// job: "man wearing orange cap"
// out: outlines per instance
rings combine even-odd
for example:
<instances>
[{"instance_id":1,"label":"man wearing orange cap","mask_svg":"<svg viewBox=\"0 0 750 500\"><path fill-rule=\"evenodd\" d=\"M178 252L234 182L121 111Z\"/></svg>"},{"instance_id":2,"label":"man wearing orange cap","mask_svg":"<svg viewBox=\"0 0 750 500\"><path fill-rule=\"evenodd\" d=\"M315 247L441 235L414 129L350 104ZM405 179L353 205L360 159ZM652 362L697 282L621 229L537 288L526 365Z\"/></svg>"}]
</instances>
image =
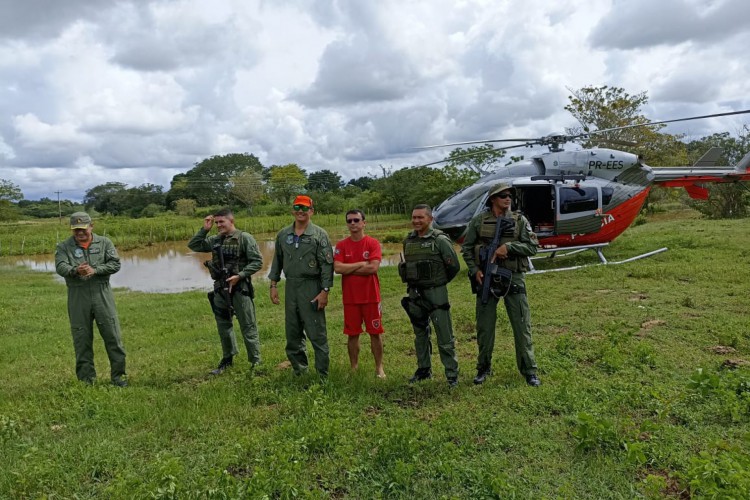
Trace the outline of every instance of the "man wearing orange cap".
<instances>
[{"instance_id":1,"label":"man wearing orange cap","mask_svg":"<svg viewBox=\"0 0 750 500\"><path fill-rule=\"evenodd\" d=\"M56 272L65 279L68 290L68 311L76 359L76 374L78 379L89 384L93 383L96 377L93 347L93 321L95 320L110 362L112 384L125 388L128 384L126 377L126 355L121 339L120 327L109 277L120 270L121 264L118 254L111 240L93 233L93 222L86 212L75 212L70 218L71 237L59 243L56 248L55 257Z\"/></svg>"},{"instance_id":2,"label":"man wearing orange cap","mask_svg":"<svg viewBox=\"0 0 750 500\"><path fill-rule=\"evenodd\" d=\"M305 339L307 334L315 354L315 368L320 376L327 377L329 365L329 348L327 340L325 309L330 289L333 284L333 255L329 237L326 231L311 222L311 217L314 213L311 197L300 195L294 199L292 210L294 223L282 229L277 235L275 242L275 251L270 273L270 298L275 305L280 303L277 286L283 270L286 279L285 310L286 353L296 375L300 375L308 369Z\"/></svg>"}]
</instances>

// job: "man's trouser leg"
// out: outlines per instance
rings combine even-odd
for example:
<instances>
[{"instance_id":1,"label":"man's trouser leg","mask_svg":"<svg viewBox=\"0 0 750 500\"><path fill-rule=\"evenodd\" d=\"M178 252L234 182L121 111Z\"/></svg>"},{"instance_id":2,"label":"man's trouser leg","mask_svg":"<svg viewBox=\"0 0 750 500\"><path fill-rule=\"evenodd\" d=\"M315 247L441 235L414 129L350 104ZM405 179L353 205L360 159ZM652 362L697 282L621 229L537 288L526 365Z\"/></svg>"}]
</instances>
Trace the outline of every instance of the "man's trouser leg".
<instances>
[{"instance_id":1,"label":"man's trouser leg","mask_svg":"<svg viewBox=\"0 0 750 500\"><path fill-rule=\"evenodd\" d=\"M505 297L505 305L509 320L513 331L517 366L520 373L525 376L531 375L537 373L537 366L534 353L531 328L530 312L526 292L522 293L510 294ZM525 281L522 274L518 274L514 273L513 280L513 284L517 284L525 287Z\"/></svg>"},{"instance_id":2,"label":"man's trouser leg","mask_svg":"<svg viewBox=\"0 0 750 500\"><path fill-rule=\"evenodd\" d=\"M442 307L438 307L429 315L435 330L438 349L442 363L445 369L445 374L447 378L452 379L458 377L458 364L455 346L455 338L453 332L451 315L449 309ZM424 294L426 299L434 306L444 306L448 304L448 300L447 287L443 286L426 290Z\"/></svg>"},{"instance_id":3,"label":"man's trouser leg","mask_svg":"<svg viewBox=\"0 0 750 500\"><path fill-rule=\"evenodd\" d=\"M228 305L222 292L217 291L214 296L214 304L216 309L222 313L217 315L217 311L214 311L218 334L222 348L222 359L230 358L238 354L238 348L236 342L236 337L233 328L233 321L229 314Z\"/></svg>"},{"instance_id":4,"label":"man's trouser leg","mask_svg":"<svg viewBox=\"0 0 750 500\"><path fill-rule=\"evenodd\" d=\"M259 336L257 326L254 302L252 298L240 292L236 292L233 296L233 302L234 308L240 327L249 362L255 365L261 361Z\"/></svg>"},{"instance_id":5,"label":"man's trouser leg","mask_svg":"<svg viewBox=\"0 0 750 500\"><path fill-rule=\"evenodd\" d=\"M90 291L84 287L68 287L68 311L76 362L76 377L82 381L93 382L96 377L93 349L93 322L92 307L90 299Z\"/></svg>"},{"instance_id":6,"label":"man's trouser leg","mask_svg":"<svg viewBox=\"0 0 750 500\"><path fill-rule=\"evenodd\" d=\"M119 379L126 374L126 355L121 338L121 331L112 291L108 283L100 283L98 290L99 294L94 301L93 308L93 313L109 359L111 370L111 379L115 380Z\"/></svg>"},{"instance_id":7,"label":"man's trouser leg","mask_svg":"<svg viewBox=\"0 0 750 500\"><path fill-rule=\"evenodd\" d=\"M415 336L415 340L414 342L417 359L417 368L426 370L431 368L431 357L432 347L430 338L431 332L431 327L428 325L427 327L423 328L412 325Z\"/></svg>"},{"instance_id":8,"label":"man's trouser leg","mask_svg":"<svg viewBox=\"0 0 750 500\"><path fill-rule=\"evenodd\" d=\"M491 369L492 358L494 347L496 331L497 309L498 299L491 294L487 303L483 305L481 301L481 294L477 294L476 299L476 325L478 352L477 365L477 370L482 371Z\"/></svg>"},{"instance_id":9,"label":"man's trouser leg","mask_svg":"<svg viewBox=\"0 0 750 500\"><path fill-rule=\"evenodd\" d=\"M308 369L308 360L306 352L305 337L302 321L299 311L299 307L311 307L309 301L299 300L299 291L300 281L291 279L287 279L285 289L285 322L286 344L285 351L288 359L292 365L295 374L300 374Z\"/></svg>"},{"instance_id":10,"label":"man's trouser leg","mask_svg":"<svg viewBox=\"0 0 750 500\"><path fill-rule=\"evenodd\" d=\"M300 280L295 283L298 287L298 295L300 302L298 305L303 326L306 334L309 339L314 351L316 371L322 376L327 376L329 369L329 347L327 337L327 330L325 310L315 310L311 302L318 293L320 293L321 288L317 280Z\"/></svg>"}]
</instances>

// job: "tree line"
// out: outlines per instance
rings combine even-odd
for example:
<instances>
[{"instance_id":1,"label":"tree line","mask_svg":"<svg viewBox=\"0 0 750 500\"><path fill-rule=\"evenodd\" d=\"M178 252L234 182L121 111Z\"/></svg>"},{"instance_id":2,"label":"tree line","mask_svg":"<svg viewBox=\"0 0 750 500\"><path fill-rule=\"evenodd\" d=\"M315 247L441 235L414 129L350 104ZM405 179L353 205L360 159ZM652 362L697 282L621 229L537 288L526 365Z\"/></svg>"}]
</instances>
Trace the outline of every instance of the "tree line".
<instances>
[{"instance_id":1,"label":"tree line","mask_svg":"<svg viewBox=\"0 0 750 500\"><path fill-rule=\"evenodd\" d=\"M396 170L380 166L381 175L359 177L344 182L340 174L329 170L309 172L295 163L265 167L256 156L246 152L212 156L194 164L193 168L174 176L167 191L160 185L146 184L132 187L120 182L109 182L86 190L82 205L67 200L57 201L46 198L36 201L24 200L20 189L9 180L0 179L0 219L8 219L19 214L34 217L52 217L84 208L98 213L134 217L152 217L167 211L190 216L201 208L229 205L256 215L277 215L287 213L294 196L300 193L311 194L320 213L336 213L354 207L373 212L407 212L418 203L435 205L456 191L470 185L484 173L523 157L506 157L506 152L491 143L463 148L455 148L446 156L440 166L413 166ZM723 132L696 139L660 132L665 125L651 125L641 110L648 101L647 92L632 95L619 87L589 86L570 91L566 108L579 124L566 130L569 135L638 124L644 126L588 136L583 135L574 141L585 147L605 147L627 150L643 157L648 164L656 166L691 165L712 146L723 147L722 165L735 165L750 149L750 128L746 125L734 134ZM709 185L711 196L708 202L685 201L711 217L742 217L747 215L750 202L749 191L745 183ZM665 197L654 190L654 198Z\"/></svg>"}]
</instances>

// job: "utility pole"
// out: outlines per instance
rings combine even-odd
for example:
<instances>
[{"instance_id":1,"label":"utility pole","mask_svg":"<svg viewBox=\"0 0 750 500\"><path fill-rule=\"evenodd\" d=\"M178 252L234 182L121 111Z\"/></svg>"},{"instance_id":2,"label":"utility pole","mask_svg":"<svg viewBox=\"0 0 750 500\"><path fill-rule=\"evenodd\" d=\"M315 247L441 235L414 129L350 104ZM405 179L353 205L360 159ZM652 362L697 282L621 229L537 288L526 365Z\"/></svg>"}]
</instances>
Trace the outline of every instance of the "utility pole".
<instances>
[{"instance_id":1,"label":"utility pole","mask_svg":"<svg viewBox=\"0 0 750 500\"><path fill-rule=\"evenodd\" d=\"M57 194L58 200L59 222L62 226L62 224L61 203L60 198L61 191L60 192L59 190L54 192Z\"/></svg>"}]
</instances>

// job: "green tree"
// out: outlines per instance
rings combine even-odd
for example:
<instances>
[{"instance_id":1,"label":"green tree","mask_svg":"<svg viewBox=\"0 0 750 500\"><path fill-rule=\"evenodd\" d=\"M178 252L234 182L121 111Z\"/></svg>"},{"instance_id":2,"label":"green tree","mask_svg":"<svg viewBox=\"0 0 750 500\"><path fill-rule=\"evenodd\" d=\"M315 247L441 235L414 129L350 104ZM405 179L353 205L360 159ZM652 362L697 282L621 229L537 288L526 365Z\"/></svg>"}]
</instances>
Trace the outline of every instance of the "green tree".
<instances>
[{"instance_id":1,"label":"green tree","mask_svg":"<svg viewBox=\"0 0 750 500\"><path fill-rule=\"evenodd\" d=\"M339 174L328 170L321 170L321 171L310 173L308 177L307 188L308 190L320 193L335 192L339 190L343 186L343 182Z\"/></svg>"},{"instance_id":2,"label":"green tree","mask_svg":"<svg viewBox=\"0 0 750 500\"><path fill-rule=\"evenodd\" d=\"M285 205L290 205L295 196L304 192L307 181L307 176L304 170L296 164L288 164L286 165L274 165L269 167L268 174L269 193L272 199L278 203Z\"/></svg>"},{"instance_id":3,"label":"green tree","mask_svg":"<svg viewBox=\"0 0 750 500\"><path fill-rule=\"evenodd\" d=\"M355 186L359 188L363 191L366 191L370 189L375 179L374 177L368 176L363 176L358 178L349 180L346 186Z\"/></svg>"},{"instance_id":4,"label":"green tree","mask_svg":"<svg viewBox=\"0 0 750 500\"><path fill-rule=\"evenodd\" d=\"M446 165L455 168L467 168L479 174L483 174L489 172L493 166L497 165L500 159L504 157L506 153L504 150L498 149L493 144L486 144L479 146L472 146L465 149L459 148L452 150L446 159Z\"/></svg>"},{"instance_id":5,"label":"green tree","mask_svg":"<svg viewBox=\"0 0 750 500\"><path fill-rule=\"evenodd\" d=\"M746 182L723 183L707 184L709 191L709 199L705 201L694 200L691 205L705 215L711 218L739 218L748 216L750 201L750 188ZM729 166L736 165L750 150L750 126L744 125L736 137L732 137L729 132L717 133L687 143L687 151L690 164L694 164L710 147L720 147L723 151L718 163Z\"/></svg>"},{"instance_id":6,"label":"green tree","mask_svg":"<svg viewBox=\"0 0 750 500\"><path fill-rule=\"evenodd\" d=\"M127 187L126 183L116 182L109 182L102 185L95 186L87 191L83 200L85 206L87 210L93 209L101 213L106 213L114 215L118 215L123 204L122 200L125 194Z\"/></svg>"},{"instance_id":7,"label":"green tree","mask_svg":"<svg viewBox=\"0 0 750 500\"><path fill-rule=\"evenodd\" d=\"M183 174L178 174L173 177L167 202L171 203L180 198L194 198L200 206L219 205L229 204L232 185L232 178L247 169L262 173L263 166L256 156L248 153L232 153L224 155L216 155L195 164L194 168Z\"/></svg>"},{"instance_id":8,"label":"green tree","mask_svg":"<svg viewBox=\"0 0 750 500\"><path fill-rule=\"evenodd\" d=\"M680 140L683 136L667 134L658 132L666 125L648 125L651 121L643 115L641 109L648 101L647 91L631 96L623 88L604 86L589 86L576 90L570 90L572 94L568 98L570 102L565 107L579 123L581 127L567 128L566 133L573 135L613 128L635 125L641 126L584 136L575 140L585 148L600 147L623 149L641 156L651 165L665 166L684 165L687 160L684 145Z\"/></svg>"},{"instance_id":9,"label":"green tree","mask_svg":"<svg viewBox=\"0 0 750 500\"><path fill-rule=\"evenodd\" d=\"M246 169L231 178L231 188L230 192L233 198L246 205L252 212L252 207L262 200L266 195L266 187L261 173L253 169Z\"/></svg>"},{"instance_id":10,"label":"green tree","mask_svg":"<svg viewBox=\"0 0 750 500\"><path fill-rule=\"evenodd\" d=\"M123 193L115 197L118 213L127 213L132 217L138 218L144 216L153 217L159 210L155 207L159 207L162 212L165 206L165 196L162 186L147 183L140 186L128 189ZM148 214L143 213L148 207Z\"/></svg>"},{"instance_id":11,"label":"green tree","mask_svg":"<svg viewBox=\"0 0 750 500\"><path fill-rule=\"evenodd\" d=\"M192 199L178 199L174 203L175 210L177 214L187 216L191 216L195 214L197 206L197 202Z\"/></svg>"},{"instance_id":12,"label":"green tree","mask_svg":"<svg viewBox=\"0 0 750 500\"><path fill-rule=\"evenodd\" d=\"M12 181L4 179L0 179L0 200L4 201L13 202L21 201L24 197L20 187L13 183Z\"/></svg>"},{"instance_id":13,"label":"green tree","mask_svg":"<svg viewBox=\"0 0 750 500\"><path fill-rule=\"evenodd\" d=\"M0 179L0 220L6 221L10 220L14 220L18 218L18 209L12 202L17 202L23 199L21 188L9 180L4 179Z\"/></svg>"}]
</instances>

